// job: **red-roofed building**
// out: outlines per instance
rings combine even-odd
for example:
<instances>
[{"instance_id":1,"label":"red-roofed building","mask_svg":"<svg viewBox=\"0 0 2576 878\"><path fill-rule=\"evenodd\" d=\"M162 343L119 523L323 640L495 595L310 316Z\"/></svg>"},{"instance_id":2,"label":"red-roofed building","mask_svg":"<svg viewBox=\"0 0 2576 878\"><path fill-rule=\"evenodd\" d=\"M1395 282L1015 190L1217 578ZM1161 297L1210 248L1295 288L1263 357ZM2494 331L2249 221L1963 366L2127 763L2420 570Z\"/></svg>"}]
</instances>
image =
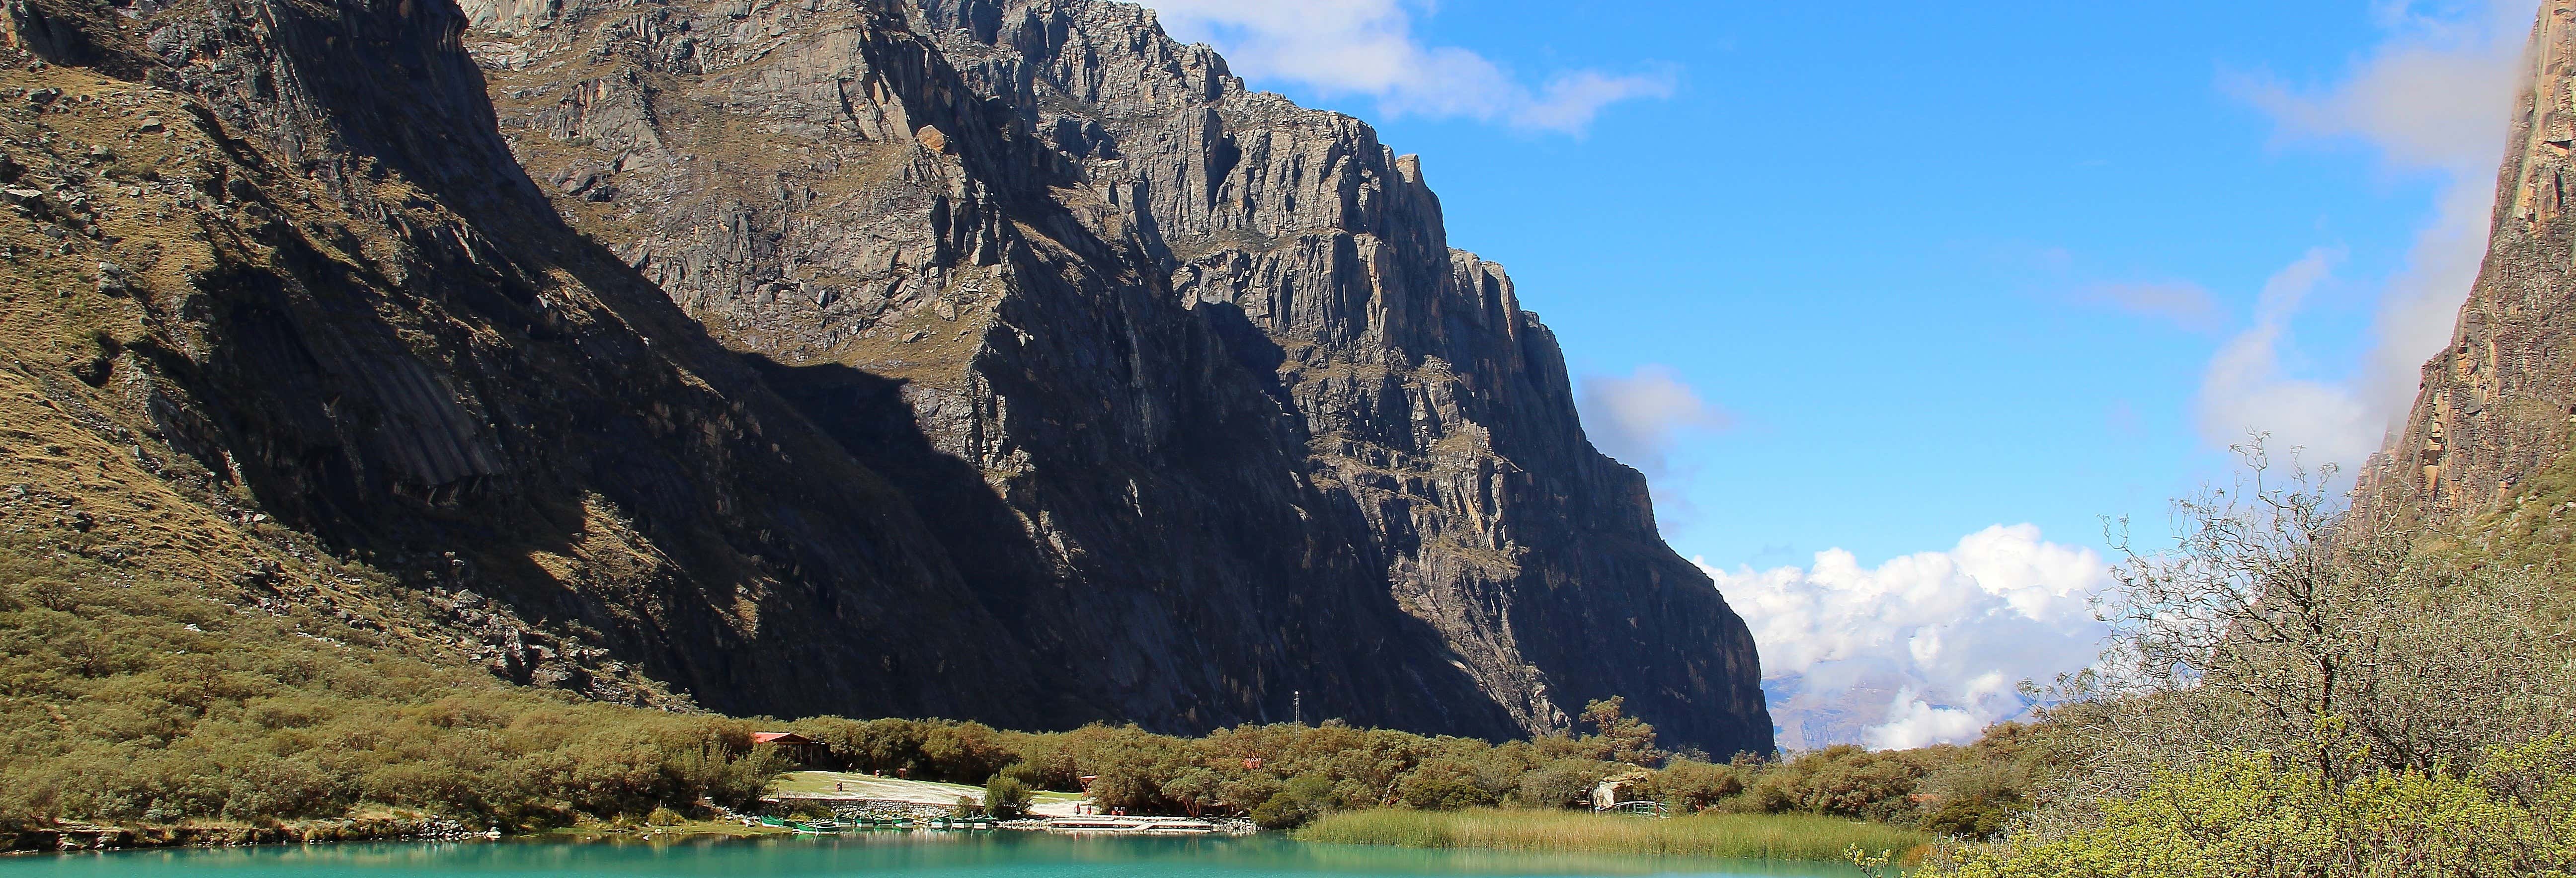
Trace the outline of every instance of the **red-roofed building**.
<instances>
[{"instance_id":1,"label":"red-roofed building","mask_svg":"<svg viewBox=\"0 0 2576 878\"><path fill-rule=\"evenodd\" d=\"M754 746L766 744L775 747L780 754L800 765L812 766L822 764L828 756L828 747L816 741L793 732L755 732L751 737Z\"/></svg>"}]
</instances>

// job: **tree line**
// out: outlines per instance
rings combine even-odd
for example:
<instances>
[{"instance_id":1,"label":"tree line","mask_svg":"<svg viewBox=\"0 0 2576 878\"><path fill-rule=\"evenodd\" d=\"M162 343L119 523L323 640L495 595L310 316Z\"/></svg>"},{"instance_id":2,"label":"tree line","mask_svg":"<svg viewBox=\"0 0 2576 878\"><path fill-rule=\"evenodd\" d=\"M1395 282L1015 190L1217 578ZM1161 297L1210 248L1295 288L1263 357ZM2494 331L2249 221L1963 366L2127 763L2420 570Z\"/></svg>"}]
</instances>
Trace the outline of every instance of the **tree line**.
<instances>
[{"instance_id":1,"label":"tree line","mask_svg":"<svg viewBox=\"0 0 2576 878\"><path fill-rule=\"evenodd\" d=\"M2021 763L2030 751L2011 735L1995 735L1974 745L1882 753L1842 746L1782 760L1743 753L1723 763L1658 747L1652 724L1625 714L1621 698L1595 702L1582 714L1582 734L1553 734L1503 742L1326 724L1243 725L1196 737L1155 734L1132 726L1094 725L1066 732L1022 733L945 720L814 718L790 724L794 730L827 746L834 761L850 770L987 786L1002 803L1016 790L1086 790L1096 805L1142 814L1245 817L1267 828L1290 828L1329 812L1383 808L1451 810L1485 807L1589 809L1598 784L1618 781L1622 797L1657 801L1683 812L1814 813L1924 826L1946 834L1990 832L2019 808L2036 768Z\"/></svg>"}]
</instances>

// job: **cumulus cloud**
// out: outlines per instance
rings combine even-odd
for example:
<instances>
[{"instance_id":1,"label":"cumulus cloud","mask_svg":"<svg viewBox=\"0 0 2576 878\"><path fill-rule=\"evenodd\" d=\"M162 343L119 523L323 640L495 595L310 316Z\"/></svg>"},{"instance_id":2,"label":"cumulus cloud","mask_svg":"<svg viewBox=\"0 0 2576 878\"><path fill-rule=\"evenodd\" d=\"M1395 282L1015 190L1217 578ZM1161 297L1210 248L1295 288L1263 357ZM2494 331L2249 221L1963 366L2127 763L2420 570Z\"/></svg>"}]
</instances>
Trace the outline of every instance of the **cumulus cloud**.
<instances>
[{"instance_id":1,"label":"cumulus cloud","mask_svg":"<svg viewBox=\"0 0 2576 878\"><path fill-rule=\"evenodd\" d=\"M2296 401L2324 419L2314 427L2356 430L2355 437L2315 441L2314 447L2376 446L2389 426L2411 406L2421 364L2446 343L2456 311L2476 276L2486 243L2495 171L2524 67L2519 61L2536 6L2532 0L2477 0L2443 3L2397 1L2376 3L2372 14L2388 35L2340 81L2321 88L2301 88L2261 75L2228 76L2227 87L2274 118L2282 141L2354 141L2377 151L2391 171L2432 174L2441 181L2433 215L2412 241L2405 268L2380 291L2372 346L2343 401L2328 400L2335 393L2298 392Z\"/></svg>"},{"instance_id":2,"label":"cumulus cloud","mask_svg":"<svg viewBox=\"0 0 2576 878\"><path fill-rule=\"evenodd\" d=\"M2048 543L2035 525L1992 526L1963 538L1949 551L1916 553L1867 568L1841 548L1816 553L1810 566L1726 571L1697 561L1751 628L1760 652L1767 693L1783 746L1809 749L1843 742L1894 748L1973 739L1986 725L2027 711L2017 687L2024 680L2045 681L2092 663L2106 630L2090 614L2088 597L2108 582L2108 566L2093 549Z\"/></svg>"},{"instance_id":3,"label":"cumulus cloud","mask_svg":"<svg viewBox=\"0 0 2576 878\"><path fill-rule=\"evenodd\" d=\"M1382 113L1480 119L1532 130L1581 134L1604 107L1622 100L1668 97L1678 79L1672 67L1655 67L1625 74L1586 69L1562 72L1533 87L1487 58L1466 49L1426 45L1412 35L1413 11L1403 0L1144 0L1174 37L1217 45L1237 72L1256 82L1295 82L1328 94L1359 94L1377 98Z\"/></svg>"},{"instance_id":4,"label":"cumulus cloud","mask_svg":"<svg viewBox=\"0 0 2576 878\"><path fill-rule=\"evenodd\" d=\"M1955 743L1974 739L1988 723L1969 710L1934 706L1908 688L1901 690L1891 703L1884 721L1866 729L1864 744L1874 749L1910 749L1941 743Z\"/></svg>"},{"instance_id":5,"label":"cumulus cloud","mask_svg":"<svg viewBox=\"0 0 2576 878\"><path fill-rule=\"evenodd\" d=\"M2234 443L2254 432L2269 433L2274 447L2301 449L2303 460L2350 465L2375 452L2383 435L2385 414L2347 386L2293 377L2283 365L2291 356L2291 322L2304 299L2330 276L2341 252L2316 247L2269 278L2257 298L2253 324L2223 345L2208 365L2199 399L2199 423L2205 439L2218 446Z\"/></svg>"},{"instance_id":6,"label":"cumulus cloud","mask_svg":"<svg viewBox=\"0 0 2576 878\"><path fill-rule=\"evenodd\" d=\"M1668 366L1645 365L1626 376L1584 376L1576 399L1587 435L1600 451L1632 466L1653 480L1671 472L1667 456L1680 439L1689 433L1722 430L1733 424L1729 414L1704 400Z\"/></svg>"},{"instance_id":7,"label":"cumulus cloud","mask_svg":"<svg viewBox=\"0 0 2576 878\"><path fill-rule=\"evenodd\" d=\"M2080 295L2081 300L2138 315L2167 321L2187 330L2207 331L2217 327L2219 310L2215 299L2206 287L2185 281L2104 283L2085 288Z\"/></svg>"}]
</instances>

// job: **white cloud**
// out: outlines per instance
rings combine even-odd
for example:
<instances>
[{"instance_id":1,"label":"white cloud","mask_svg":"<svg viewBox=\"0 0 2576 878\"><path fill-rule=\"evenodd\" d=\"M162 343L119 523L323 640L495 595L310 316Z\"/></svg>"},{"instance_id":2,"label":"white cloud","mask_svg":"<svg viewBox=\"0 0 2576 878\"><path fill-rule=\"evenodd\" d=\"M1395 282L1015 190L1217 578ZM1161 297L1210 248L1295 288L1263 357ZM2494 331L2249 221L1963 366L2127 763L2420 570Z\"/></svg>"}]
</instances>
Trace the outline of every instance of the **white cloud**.
<instances>
[{"instance_id":1,"label":"white cloud","mask_svg":"<svg viewBox=\"0 0 2576 878\"><path fill-rule=\"evenodd\" d=\"M2079 297L2085 301L2105 305L2134 314L2168 321L2184 329L2202 331L2214 329L2218 321L2218 307L2215 299L2207 289L2198 284L2184 281L2103 283L2086 288Z\"/></svg>"},{"instance_id":2,"label":"white cloud","mask_svg":"<svg viewBox=\"0 0 2576 878\"><path fill-rule=\"evenodd\" d=\"M1885 721L1867 728L1864 743L1874 749L1911 749L1939 743L1955 743L1974 739L1988 723L1967 710L1935 706L1918 697L1911 688L1900 691L1890 705Z\"/></svg>"},{"instance_id":3,"label":"white cloud","mask_svg":"<svg viewBox=\"0 0 2576 878\"><path fill-rule=\"evenodd\" d=\"M2374 323L2375 341L2361 377L2361 398L2373 409L2380 427L2390 426L2411 407L2425 361L2448 343L2460 308L2477 277L2485 251L2493 205L2493 191L2482 183L2492 181L2490 166L2487 177L2463 170L2439 195L2434 221L2418 232L2411 247L2407 267L2384 289Z\"/></svg>"},{"instance_id":4,"label":"white cloud","mask_svg":"<svg viewBox=\"0 0 2576 878\"><path fill-rule=\"evenodd\" d=\"M2320 427L2340 418L2353 436L2315 442L2317 448L2375 445L2412 404L2422 363L2446 344L2457 310L2475 279L2486 243L2496 167L2501 157L2510 112L2525 70L2520 57L2537 5L2531 0L2479 0L2445 3L2395 1L2374 4L2373 17L2389 34L2339 82L2321 89L2299 89L2265 77L2231 77L2229 87L2273 117L2284 140L2352 141L2369 146L2394 171L2432 174L2441 181L2432 219L2413 239L2405 268L2381 290L2372 345L2349 392L2319 385L2289 393L2288 403L2313 407Z\"/></svg>"},{"instance_id":5,"label":"white cloud","mask_svg":"<svg viewBox=\"0 0 2576 878\"><path fill-rule=\"evenodd\" d=\"M1654 479L1669 474L1668 454L1682 436L1690 432L1723 430L1732 424L1731 416L1704 400L1669 367L1646 364L1627 376L1584 376L1577 400L1587 435L1600 451L1632 466Z\"/></svg>"},{"instance_id":6,"label":"white cloud","mask_svg":"<svg viewBox=\"0 0 2576 878\"><path fill-rule=\"evenodd\" d=\"M1626 99L1668 97L1678 77L1666 66L1624 75L1583 69L1559 73L1534 89L1485 57L1466 49L1425 45L1412 35L1413 13L1405 0L1144 0L1174 37L1217 45L1237 73L1257 82L1295 82L1328 94L1357 94L1375 97L1384 113L1468 118L1505 123L1523 129L1581 134L1603 107Z\"/></svg>"},{"instance_id":7,"label":"white cloud","mask_svg":"<svg viewBox=\"0 0 2576 878\"><path fill-rule=\"evenodd\" d=\"M2428 10L2406 4L2377 16L2389 37L2353 68L2345 80L2326 89L2303 91L2267 78L2245 77L2232 83L2241 95L2272 115L2286 138L2354 138L2382 152L2388 163L2403 168L2461 169L2490 179L2503 142L2504 126L2523 73L2519 60L2537 5L2529 0L2502 0Z\"/></svg>"},{"instance_id":8,"label":"white cloud","mask_svg":"<svg viewBox=\"0 0 2576 878\"><path fill-rule=\"evenodd\" d=\"M2292 377L2283 362L2291 358L2290 323L2306 296L2330 277L2340 252L2317 247L2268 278L2257 299L2253 325L2224 344L2209 363L2200 394L2200 426L2205 440L2221 446L2245 440L2251 432L2269 433L2271 447L2300 450L2303 461L2355 465L2378 448L2384 428L2384 415L2346 386Z\"/></svg>"},{"instance_id":9,"label":"white cloud","mask_svg":"<svg viewBox=\"0 0 2576 878\"><path fill-rule=\"evenodd\" d=\"M2035 525L1993 526L1963 538L1949 551L1916 553L1866 569L1846 550L1817 552L1810 567L1725 571L1698 562L1753 630L1783 745L1799 749L1850 742L1889 747L1971 740L1984 726L2025 712L2016 687L2025 679L2044 681L2092 663L2105 630L2090 616L2088 597L2107 582L2107 565L2094 550L2046 542Z\"/></svg>"}]
</instances>

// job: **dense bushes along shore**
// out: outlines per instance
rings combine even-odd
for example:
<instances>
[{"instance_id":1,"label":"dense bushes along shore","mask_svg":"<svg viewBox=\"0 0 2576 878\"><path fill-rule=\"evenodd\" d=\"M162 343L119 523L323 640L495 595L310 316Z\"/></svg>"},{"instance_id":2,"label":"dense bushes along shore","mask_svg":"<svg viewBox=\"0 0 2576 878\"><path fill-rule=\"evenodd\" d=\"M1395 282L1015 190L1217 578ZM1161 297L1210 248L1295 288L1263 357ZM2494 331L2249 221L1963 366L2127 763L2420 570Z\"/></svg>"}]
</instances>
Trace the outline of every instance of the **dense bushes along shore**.
<instances>
[{"instance_id":1,"label":"dense bushes along shore","mask_svg":"<svg viewBox=\"0 0 2576 878\"><path fill-rule=\"evenodd\" d=\"M1063 733L1027 734L947 721L812 719L789 724L795 731L825 742L851 769L973 784L997 775L1045 789L1076 789L1082 776L1091 776L1090 793L1102 806L1140 812L1247 816L1267 828L1288 828L1330 812L1390 808L1443 811L1491 807L1562 809L1588 806L1597 783L1626 778L1625 796L1666 802L1678 811L1819 814L1914 826L1942 835L1990 833L2021 806L2031 779L2044 769L2021 726L2000 727L1977 745L1888 752L1841 746L1779 762L1743 756L1722 764L1658 751L1649 725L1621 715L1616 699L1587 710L1588 734L1495 743L1338 725L1246 725L1195 738L1157 735L1131 727L1094 726Z\"/></svg>"}]
</instances>

